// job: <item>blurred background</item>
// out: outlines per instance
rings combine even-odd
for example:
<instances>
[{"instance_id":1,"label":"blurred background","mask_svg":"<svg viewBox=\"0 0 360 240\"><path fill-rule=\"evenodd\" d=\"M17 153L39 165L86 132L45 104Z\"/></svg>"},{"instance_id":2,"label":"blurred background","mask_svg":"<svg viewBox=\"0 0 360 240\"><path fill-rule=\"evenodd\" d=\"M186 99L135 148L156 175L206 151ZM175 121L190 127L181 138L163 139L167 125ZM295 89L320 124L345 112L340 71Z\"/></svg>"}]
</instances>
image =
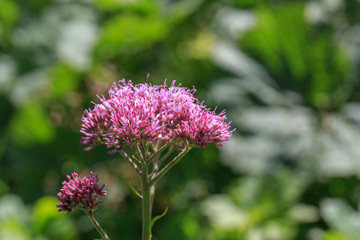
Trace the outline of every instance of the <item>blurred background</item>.
<instances>
[{"instance_id":1,"label":"blurred background","mask_svg":"<svg viewBox=\"0 0 360 240\"><path fill-rule=\"evenodd\" d=\"M360 240L360 69L360 0L160 0L34 0L28 1L0 0L0 240L56 240L93 239L98 237L89 220L80 210L70 214L58 213L55 206L58 202L56 195L67 175L75 171L84 177L91 170L100 176L100 181L107 184L108 195L96 213L97 218L112 239L140 239L141 229L140 199L131 192L128 183L138 184L137 177L127 163L118 155L109 156L104 145L85 153L79 142L81 137L80 130L82 112L98 101L96 94L105 95L113 82L125 78L142 84L150 72L149 82L160 85L167 78L169 84L174 78L184 86L198 88L196 95L212 108L225 109L235 131L233 139L220 148L209 145L206 149L194 149L158 183L154 215L161 214L168 205L169 213L156 223L153 231L154 239L209 240L303 240Z\"/></svg>"}]
</instances>

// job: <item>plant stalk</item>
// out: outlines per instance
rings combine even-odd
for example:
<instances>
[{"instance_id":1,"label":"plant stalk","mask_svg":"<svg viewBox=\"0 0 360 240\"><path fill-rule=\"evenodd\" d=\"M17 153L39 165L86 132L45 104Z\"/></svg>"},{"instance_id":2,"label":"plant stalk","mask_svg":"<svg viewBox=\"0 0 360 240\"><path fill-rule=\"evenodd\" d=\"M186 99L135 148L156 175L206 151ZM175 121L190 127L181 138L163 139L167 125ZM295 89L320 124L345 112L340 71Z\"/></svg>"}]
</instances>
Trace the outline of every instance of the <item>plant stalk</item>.
<instances>
[{"instance_id":1,"label":"plant stalk","mask_svg":"<svg viewBox=\"0 0 360 240\"><path fill-rule=\"evenodd\" d=\"M142 200L142 240L151 240L151 233L149 229L149 227L151 220L151 212L152 208L151 193L151 187L149 187L148 178L148 166L144 166L143 170L142 171L141 180Z\"/></svg>"},{"instance_id":2,"label":"plant stalk","mask_svg":"<svg viewBox=\"0 0 360 240\"><path fill-rule=\"evenodd\" d=\"M104 240L110 240L110 239L107 235L106 233L101 227L97 221L94 216L94 212L93 211L89 211L91 212L85 210L86 213L89 218L97 230L98 232Z\"/></svg>"}]
</instances>

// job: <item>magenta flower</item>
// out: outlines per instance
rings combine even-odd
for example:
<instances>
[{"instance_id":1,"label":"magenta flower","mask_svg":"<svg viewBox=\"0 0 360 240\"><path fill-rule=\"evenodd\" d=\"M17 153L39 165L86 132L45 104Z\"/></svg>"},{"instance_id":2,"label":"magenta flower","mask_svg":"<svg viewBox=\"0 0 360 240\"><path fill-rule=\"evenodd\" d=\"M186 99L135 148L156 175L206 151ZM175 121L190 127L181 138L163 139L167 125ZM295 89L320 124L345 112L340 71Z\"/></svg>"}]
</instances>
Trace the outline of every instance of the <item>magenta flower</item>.
<instances>
[{"instance_id":1,"label":"magenta flower","mask_svg":"<svg viewBox=\"0 0 360 240\"><path fill-rule=\"evenodd\" d=\"M105 184L99 187L97 183L99 179L97 174L95 177L91 171L90 175L86 176L82 179L78 177L78 174L74 172L72 175L73 181L69 175L67 176L68 180L63 182L63 186L60 191L57 195L61 205L57 205L58 211L67 211L68 215L73 209L82 209L90 213L94 210L97 205L102 202L102 200L98 200L98 196L105 196L107 192L103 190Z\"/></svg>"},{"instance_id":2,"label":"magenta flower","mask_svg":"<svg viewBox=\"0 0 360 240\"><path fill-rule=\"evenodd\" d=\"M175 86L175 81L172 82L171 86L167 87L166 82L162 85L153 85L148 83L135 85L130 81L121 80L119 84L114 83L110 90L108 99L99 96L101 103L95 105L93 109L86 110L83 115L81 133L85 134L80 143L90 145L86 151L99 144L104 144L109 148L113 147L116 151L122 149L128 145L133 148L134 143L144 144L148 142L165 144L171 142L179 148L186 146L195 147L204 147L210 144L220 145L231 138L230 123L225 122L226 117L224 111L216 116L215 111L211 111L201 102L193 96L196 90L178 86Z\"/></svg>"},{"instance_id":3,"label":"magenta flower","mask_svg":"<svg viewBox=\"0 0 360 240\"><path fill-rule=\"evenodd\" d=\"M222 146L223 142L230 139L234 130L230 130L230 123L226 123L225 111L218 114L208 108L194 96L196 89L189 89L175 85L175 81L168 87L165 82L161 85L154 85L147 83L134 85L131 81L120 80L120 84L114 83L109 92L109 98L99 97L101 103L95 104L94 108L86 110L82 118L82 124L80 132L84 134L80 143L89 145L88 150L99 144L103 144L112 149L110 153L119 152L132 166L140 177L141 189L132 188L137 195L142 199L142 240L151 240L151 226L159 217L152 219L151 215L156 185L159 179L181 160L184 155L194 147L205 147L210 144ZM63 210L69 210L69 204L67 198ZM129 151L124 150L128 145Z\"/></svg>"}]
</instances>

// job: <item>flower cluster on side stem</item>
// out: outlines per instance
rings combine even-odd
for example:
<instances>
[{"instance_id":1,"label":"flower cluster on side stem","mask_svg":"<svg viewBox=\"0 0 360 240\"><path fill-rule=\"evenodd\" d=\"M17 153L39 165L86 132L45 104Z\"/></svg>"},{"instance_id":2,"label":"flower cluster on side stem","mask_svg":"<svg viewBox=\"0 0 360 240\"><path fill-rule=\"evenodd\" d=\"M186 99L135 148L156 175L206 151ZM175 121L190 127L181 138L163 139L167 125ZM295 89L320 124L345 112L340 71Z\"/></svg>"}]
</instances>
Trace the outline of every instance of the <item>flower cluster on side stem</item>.
<instances>
[{"instance_id":1,"label":"flower cluster on side stem","mask_svg":"<svg viewBox=\"0 0 360 240\"><path fill-rule=\"evenodd\" d=\"M60 191L57 195L61 205L57 205L58 211L67 211L68 215L73 209L81 209L90 212L94 211L98 204L102 202L102 200L98 200L98 196L105 196L107 191L103 190L106 184L103 184L100 188L97 183L99 179L97 174L95 177L91 171L90 175L80 178L77 173L72 173L72 179L69 175L67 176L68 180L63 182L63 186Z\"/></svg>"},{"instance_id":2,"label":"flower cluster on side stem","mask_svg":"<svg viewBox=\"0 0 360 240\"><path fill-rule=\"evenodd\" d=\"M110 240L106 232L102 229L100 225L95 218L94 213L98 204L102 202L102 200L98 200L98 196L105 196L107 191L103 190L106 184L103 184L100 188L98 185L98 175L94 176L92 172L87 176L81 179L76 172L72 173L72 179L68 174L68 182L66 181L62 182L63 186L60 191L57 195L61 205L57 205L58 211L67 211L68 215L73 209L79 209L84 210L86 214L100 235L104 240Z\"/></svg>"}]
</instances>

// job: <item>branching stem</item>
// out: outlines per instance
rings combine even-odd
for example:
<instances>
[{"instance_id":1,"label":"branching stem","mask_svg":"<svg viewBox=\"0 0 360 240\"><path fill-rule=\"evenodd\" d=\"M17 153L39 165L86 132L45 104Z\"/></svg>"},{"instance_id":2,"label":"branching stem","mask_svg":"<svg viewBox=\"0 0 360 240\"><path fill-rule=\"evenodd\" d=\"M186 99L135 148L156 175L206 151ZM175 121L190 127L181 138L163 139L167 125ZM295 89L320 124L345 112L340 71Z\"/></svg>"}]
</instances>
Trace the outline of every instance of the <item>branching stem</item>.
<instances>
[{"instance_id":1,"label":"branching stem","mask_svg":"<svg viewBox=\"0 0 360 240\"><path fill-rule=\"evenodd\" d=\"M137 162L127 155L127 153L123 150L121 150L119 151L122 156L133 166L136 171L136 172L140 177L142 174L142 170L141 170L139 165L141 165L141 164Z\"/></svg>"},{"instance_id":2,"label":"branching stem","mask_svg":"<svg viewBox=\"0 0 360 240\"><path fill-rule=\"evenodd\" d=\"M181 160L181 158L192 148L188 146L185 146L183 150L172 160L165 166L160 170L160 172L155 175L154 174L150 180L149 186L151 187L153 185L167 172L177 163Z\"/></svg>"}]
</instances>

